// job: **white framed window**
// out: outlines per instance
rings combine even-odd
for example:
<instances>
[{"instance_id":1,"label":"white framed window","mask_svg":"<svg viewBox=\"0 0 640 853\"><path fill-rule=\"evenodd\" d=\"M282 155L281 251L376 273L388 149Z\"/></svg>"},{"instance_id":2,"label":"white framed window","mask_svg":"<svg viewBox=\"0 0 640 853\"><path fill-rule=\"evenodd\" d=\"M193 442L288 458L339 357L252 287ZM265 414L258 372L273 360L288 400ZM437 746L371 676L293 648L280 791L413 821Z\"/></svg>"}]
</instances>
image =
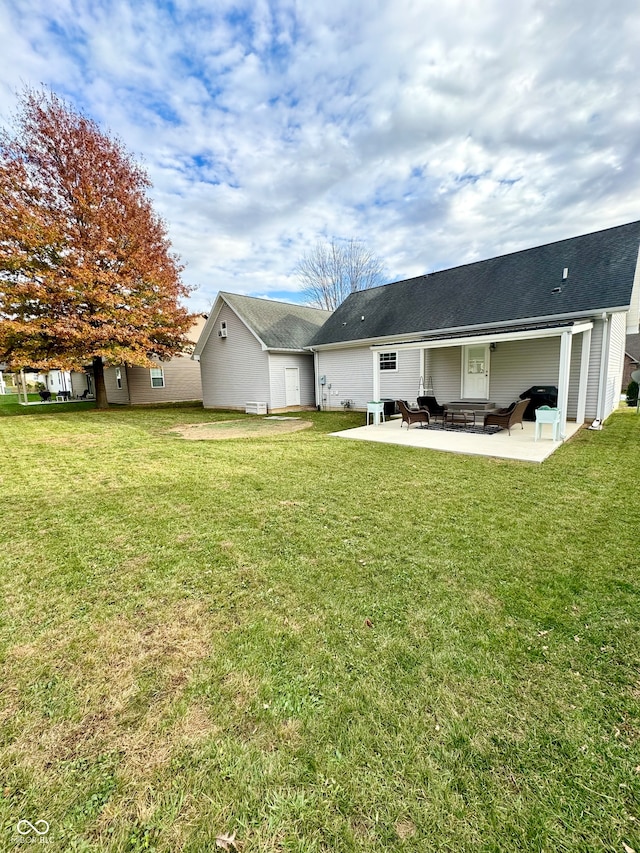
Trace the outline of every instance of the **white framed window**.
<instances>
[{"instance_id":1,"label":"white framed window","mask_svg":"<svg viewBox=\"0 0 640 853\"><path fill-rule=\"evenodd\" d=\"M165 386L164 373L163 368L150 368L151 386L154 388L162 388Z\"/></svg>"},{"instance_id":2,"label":"white framed window","mask_svg":"<svg viewBox=\"0 0 640 853\"><path fill-rule=\"evenodd\" d=\"M116 366L115 371L116 385L118 389L122 389L122 375L121 368Z\"/></svg>"},{"instance_id":3,"label":"white framed window","mask_svg":"<svg viewBox=\"0 0 640 853\"><path fill-rule=\"evenodd\" d=\"M397 352L379 353L379 366L381 371L397 371Z\"/></svg>"}]
</instances>

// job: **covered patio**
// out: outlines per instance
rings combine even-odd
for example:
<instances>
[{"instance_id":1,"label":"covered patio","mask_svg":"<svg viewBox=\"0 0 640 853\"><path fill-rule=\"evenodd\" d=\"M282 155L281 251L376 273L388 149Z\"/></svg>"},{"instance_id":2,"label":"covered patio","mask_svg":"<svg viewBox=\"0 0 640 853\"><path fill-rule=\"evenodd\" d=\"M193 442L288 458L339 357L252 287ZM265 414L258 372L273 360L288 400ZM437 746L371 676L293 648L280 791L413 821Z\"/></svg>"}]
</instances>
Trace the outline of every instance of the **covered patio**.
<instances>
[{"instance_id":1,"label":"covered patio","mask_svg":"<svg viewBox=\"0 0 640 853\"><path fill-rule=\"evenodd\" d=\"M434 376L438 388L446 389L438 395L440 403L469 400L468 408L479 408L472 402L493 401L496 407L509 405L527 385L552 384L558 388L557 405L560 412L560 434L562 438L570 436L570 423L572 419L579 425L585 422L588 381L592 351L592 322L566 321L559 323L525 325L507 330L497 328L487 332L444 336L438 335L420 340L372 345L372 400L403 397L399 371L395 373L384 370L385 356L391 354L396 364L400 354L417 353L420 374L419 397L425 393L423 383L426 376ZM601 374L598 391L598 412L602 412L607 389ZM600 366L594 363L593 372Z\"/></svg>"},{"instance_id":2,"label":"covered patio","mask_svg":"<svg viewBox=\"0 0 640 853\"><path fill-rule=\"evenodd\" d=\"M542 436L535 442L535 423L525 421L521 430L520 424L511 429L511 435L506 429L494 434L470 433L455 428L446 430L426 429L415 426L407 428L397 416L377 425L370 425L337 432L332 435L342 438L369 441L462 454L541 463L551 455L564 442L551 440L551 426L543 427ZM581 425L574 422L567 422L565 427L566 439L570 438L579 430Z\"/></svg>"}]
</instances>

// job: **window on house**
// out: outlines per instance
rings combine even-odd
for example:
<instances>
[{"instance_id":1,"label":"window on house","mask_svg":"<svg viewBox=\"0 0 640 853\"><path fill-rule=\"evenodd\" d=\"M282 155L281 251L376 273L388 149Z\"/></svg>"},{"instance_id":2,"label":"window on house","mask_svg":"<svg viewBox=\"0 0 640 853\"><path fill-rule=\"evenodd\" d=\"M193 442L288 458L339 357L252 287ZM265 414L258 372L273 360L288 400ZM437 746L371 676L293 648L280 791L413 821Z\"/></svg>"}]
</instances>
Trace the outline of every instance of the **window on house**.
<instances>
[{"instance_id":1,"label":"window on house","mask_svg":"<svg viewBox=\"0 0 640 853\"><path fill-rule=\"evenodd\" d=\"M390 352L388 353L380 353L379 357L380 361L379 364L381 371L397 371L397 352Z\"/></svg>"},{"instance_id":2,"label":"window on house","mask_svg":"<svg viewBox=\"0 0 640 853\"><path fill-rule=\"evenodd\" d=\"M117 367L115 369L115 375L117 388L120 389L122 388L122 375L121 368Z\"/></svg>"},{"instance_id":3,"label":"window on house","mask_svg":"<svg viewBox=\"0 0 640 853\"><path fill-rule=\"evenodd\" d=\"M150 372L151 378L151 386L155 388L161 388L165 385L163 368L151 368Z\"/></svg>"}]
</instances>

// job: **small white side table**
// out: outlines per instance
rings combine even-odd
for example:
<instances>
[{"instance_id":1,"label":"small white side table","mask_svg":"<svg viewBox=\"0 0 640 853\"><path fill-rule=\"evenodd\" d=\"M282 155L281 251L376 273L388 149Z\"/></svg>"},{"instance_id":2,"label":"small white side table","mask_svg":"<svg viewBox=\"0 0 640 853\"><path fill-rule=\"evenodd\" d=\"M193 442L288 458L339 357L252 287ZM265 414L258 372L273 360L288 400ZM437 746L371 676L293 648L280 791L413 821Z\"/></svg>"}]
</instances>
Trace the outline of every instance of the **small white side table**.
<instances>
[{"instance_id":1,"label":"small white side table","mask_svg":"<svg viewBox=\"0 0 640 853\"><path fill-rule=\"evenodd\" d=\"M384 402L380 401L371 401L367 403L367 425L369 425L370 420L370 416L373 416L373 425L380 425L380 420L385 421L384 408Z\"/></svg>"},{"instance_id":2,"label":"small white side table","mask_svg":"<svg viewBox=\"0 0 640 853\"><path fill-rule=\"evenodd\" d=\"M543 424L552 424L552 441L559 441L560 417L560 412L559 408L541 407L536 409L535 442L541 436Z\"/></svg>"}]
</instances>

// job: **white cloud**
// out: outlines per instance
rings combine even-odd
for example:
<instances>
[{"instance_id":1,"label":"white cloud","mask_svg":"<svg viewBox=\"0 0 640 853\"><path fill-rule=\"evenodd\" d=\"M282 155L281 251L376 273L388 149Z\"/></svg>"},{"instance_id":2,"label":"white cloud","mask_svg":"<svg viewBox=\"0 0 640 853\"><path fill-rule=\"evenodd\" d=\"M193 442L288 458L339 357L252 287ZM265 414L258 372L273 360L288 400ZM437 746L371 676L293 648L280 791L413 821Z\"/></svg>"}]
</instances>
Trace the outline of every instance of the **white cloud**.
<instances>
[{"instance_id":1,"label":"white cloud","mask_svg":"<svg viewBox=\"0 0 640 853\"><path fill-rule=\"evenodd\" d=\"M264 295L297 290L291 271L300 255L320 237L359 237L384 259L390 278L398 278L639 218L636 200L639 188L637 89L640 12L630 0L621 0L611 9L596 0L583 1L577 16L574 3L490 0L480 7L471 0L380 0L297 4L290 0L227 2L130 3L123 0L54 0L45 6L33 0L7 0L0 11L0 27L7 57L0 72L0 108L5 116L13 109L13 91L24 83L48 85L117 134L150 171L156 207L168 223L174 247L187 265L184 279L202 288L194 303L202 308L220 288Z\"/></svg>"}]
</instances>

